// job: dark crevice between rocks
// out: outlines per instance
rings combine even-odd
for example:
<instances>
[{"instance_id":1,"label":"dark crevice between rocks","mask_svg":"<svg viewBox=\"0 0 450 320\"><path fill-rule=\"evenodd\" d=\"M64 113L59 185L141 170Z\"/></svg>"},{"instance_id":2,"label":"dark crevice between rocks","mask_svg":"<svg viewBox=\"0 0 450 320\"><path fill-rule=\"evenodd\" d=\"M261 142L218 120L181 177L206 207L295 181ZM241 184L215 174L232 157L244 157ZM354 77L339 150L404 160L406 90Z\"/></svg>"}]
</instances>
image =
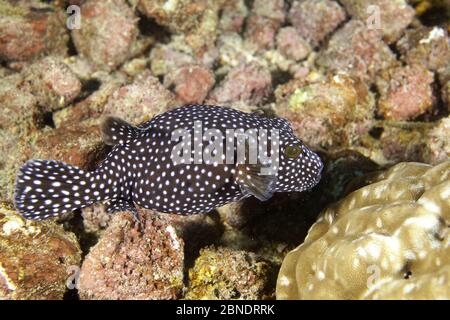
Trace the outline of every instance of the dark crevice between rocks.
<instances>
[{"instance_id":1,"label":"dark crevice between rocks","mask_svg":"<svg viewBox=\"0 0 450 320\"><path fill-rule=\"evenodd\" d=\"M212 91L222 83L225 78L227 74L226 73L222 73L218 74L214 71L216 71L216 69L212 70L215 72L215 84L213 88L210 90Z\"/></svg>"},{"instance_id":2,"label":"dark crevice between rocks","mask_svg":"<svg viewBox=\"0 0 450 320\"><path fill-rule=\"evenodd\" d=\"M435 98L435 102L431 109L431 110L420 116L414 119L414 121L432 122L437 121L449 115L449 112L445 103L442 98L441 94L443 89L441 84L436 73L434 73L434 81L432 85L432 93Z\"/></svg>"},{"instance_id":3,"label":"dark crevice between rocks","mask_svg":"<svg viewBox=\"0 0 450 320\"><path fill-rule=\"evenodd\" d=\"M375 120L386 120L379 114L378 109L379 111L379 100L381 96L381 94L377 87L374 83L372 83L369 88L370 92L372 92L374 96L375 104L375 108L373 118Z\"/></svg>"},{"instance_id":4,"label":"dark crevice between rocks","mask_svg":"<svg viewBox=\"0 0 450 320\"><path fill-rule=\"evenodd\" d=\"M280 85L284 84L288 82L293 78L291 74L287 71L278 70L273 72L272 73L272 86L273 88L277 88Z\"/></svg>"},{"instance_id":5,"label":"dark crevice between rocks","mask_svg":"<svg viewBox=\"0 0 450 320\"><path fill-rule=\"evenodd\" d=\"M269 96L264 99L264 103L272 103L276 101L275 94L275 88L276 88L280 85L286 84L288 82L293 78L291 74L289 72L280 70L276 70L271 73L272 81L272 89L269 95Z\"/></svg>"},{"instance_id":6,"label":"dark crevice between rocks","mask_svg":"<svg viewBox=\"0 0 450 320\"><path fill-rule=\"evenodd\" d=\"M443 99L442 93L444 88L441 83L439 79L439 77L437 73L434 74L433 93L436 98L436 103L435 105L437 112L436 116L438 120L439 119L449 116L449 111L446 104Z\"/></svg>"},{"instance_id":7,"label":"dark crevice between rocks","mask_svg":"<svg viewBox=\"0 0 450 320\"><path fill-rule=\"evenodd\" d=\"M82 87L80 93L77 97L72 103L72 105L74 105L82 101L99 89L101 85L101 81L95 78L92 78L82 83Z\"/></svg>"},{"instance_id":8,"label":"dark crevice between rocks","mask_svg":"<svg viewBox=\"0 0 450 320\"><path fill-rule=\"evenodd\" d=\"M78 209L73 212L72 217L68 220L64 221L63 224L65 230L73 233L77 236L81 251L81 263L83 262L86 256L89 252L91 247L93 247L99 240L97 235L93 233L86 232L83 222L83 218L81 214L81 210ZM68 287L63 297L63 300L80 300L77 288L70 289ZM76 274L72 276L80 276ZM70 276L70 274L67 275Z\"/></svg>"},{"instance_id":9,"label":"dark crevice between rocks","mask_svg":"<svg viewBox=\"0 0 450 320\"><path fill-rule=\"evenodd\" d=\"M56 127L55 124L53 120L53 116L52 112L46 112L48 111L43 112L37 111L33 116L33 121L37 129L42 129L46 127L49 127L54 129Z\"/></svg>"},{"instance_id":10,"label":"dark crevice between rocks","mask_svg":"<svg viewBox=\"0 0 450 320\"><path fill-rule=\"evenodd\" d=\"M73 216L68 220L63 223L65 230L72 232L78 237L79 242L82 254L82 262L85 257L89 252L90 248L95 245L98 241L98 237L93 233L86 232L83 222L83 218L81 214L81 210L79 208L73 212Z\"/></svg>"},{"instance_id":11,"label":"dark crevice between rocks","mask_svg":"<svg viewBox=\"0 0 450 320\"><path fill-rule=\"evenodd\" d=\"M78 54L78 52L73 41L73 38L71 34L70 33L69 39L67 45L67 52L69 56L77 56Z\"/></svg>"},{"instance_id":12,"label":"dark crevice between rocks","mask_svg":"<svg viewBox=\"0 0 450 320\"><path fill-rule=\"evenodd\" d=\"M253 7L254 0L244 0L244 3L248 10L250 12Z\"/></svg>"},{"instance_id":13,"label":"dark crevice between rocks","mask_svg":"<svg viewBox=\"0 0 450 320\"><path fill-rule=\"evenodd\" d=\"M374 114L373 116L375 120L382 120L382 118L378 113L378 102L380 98L381 95L377 87L373 82L369 87L369 91L373 94L375 103L375 107Z\"/></svg>"},{"instance_id":14,"label":"dark crevice between rocks","mask_svg":"<svg viewBox=\"0 0 450 320\"><path fill-rule=\"evenodd\" d=\"M65 293L64 292L63 300L80 300L78 292L78 290L74 288L75 289L67 289Z\"/></svg>"},{"instance_id":15,"label":"dark crevice between rocks","mask_svg":"<svg viewBox=\"0 0 450 320\"><path fill-rule=\"evenodd\" d=\"M450 19L450 9L446 7L445 1L442 1L442 3L438 3L434 1L431 8L427 10L421 15L419 17L420 22L426 26L432 27L438 25L445 25Z\"/></svg>"},{"instance_id":16,"label":"dark crevice between rocks","mask_svg":"<svg viewBox=\"0 0 450 320\"><path fill-rule=\"evenodd\" d=\"M215 210L207 214L215 223L215 229L204 225L200 222L194 221L184 223L181 228L176 228L179 233L179 235L185 243L184 248L184 282L187 287L189 277L188 272L194 265L196 260L200 254L200 249L207 247L209 245L216 244L224 232L224 227L220 222L220 217L218 212Z\"/></svg>"},{"instance_id":17,"label":"dark crevice between rocks","mask_svg":"<svg viewBox=\"0 0 450 320\"><path fill-rule=\"evenodd\" d=\"M329 42L335 33L337 32L347 24L352 18L346 13L345 19L340 23L337 26L333 31L328 33L320 42L317 46L315 46L311 43L307 42L310 44L312 50L317 52L319 54L323 51L327 49L328 47Z\"/></svg>"},{"instance_id":18,"label":"dark crevice between rocks","mask_svg":"<svg viewBox=\"0 0 450 320\"><path fill-rule=\"evenodd\" d=\"M157 77L160 83L163 84L164 82L164 75L158 75Z\"/></svg>"},{"instance_id":19,"label":"dark crevice between rocks","mask_svg":"<svg viewBox=\"0 0 450 320\"><path fill-rule=\"evenodd\" d=\"M394 43L388 44L387 44L392 53L395 55L396 60L400 61L402 62L401 58L401 54L397 47L395 41ZM403 63L402 63L403 65L405 64Z\"/></svg>"},{"instance_id":20,"label":"dark crevice between rocks","mask_svg":"<svg viewBox=\"0 0 450 320\"><path fill-rule=\"evenodd\" d=\"M375 139L380 139L382 134L383 134L384 130L384 128L382 127L374 127L369 130L369 135Z\"/></svg>"},{"instance_id":21,"label":"dark crevice between rocks","mask_svg":"<svg viewBox=\"0 0 450 320\"><path fill-rule=\"evenodd\" d=\"M156 23L156 21L152 18L148 17L144 15L138 11L135 12L139 19L138 24L138 28L141 35L149 37L150 36L154 37L156 43L166 44L170 42L171 34L167 28Z\"/></svg>"}]
</instances>

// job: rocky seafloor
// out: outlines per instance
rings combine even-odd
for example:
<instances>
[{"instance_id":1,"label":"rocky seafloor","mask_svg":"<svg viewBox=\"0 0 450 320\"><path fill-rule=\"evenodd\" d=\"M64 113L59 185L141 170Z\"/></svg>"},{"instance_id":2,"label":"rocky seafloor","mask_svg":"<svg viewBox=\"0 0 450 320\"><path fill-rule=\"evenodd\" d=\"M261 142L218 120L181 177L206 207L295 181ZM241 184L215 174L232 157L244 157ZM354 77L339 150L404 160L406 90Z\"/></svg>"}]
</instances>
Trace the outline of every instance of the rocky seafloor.
<instances>
[{"instance_id":1,"label":"rocky seafloor","mask_svg":"<svg viewBox=\"0 0 450 320\"><path fill-rule=\"evenodd\" d=\"M52 1L0 0L0 299L437 299L450 299L450 43L450 4L444 0L149 0L70 0ZM314 189L303 193L279 193L264 203L252 198L222 207L208 214L185 217L141 209L142 225L139 229L128 212L108 215L100 203L52 221L34 222L22 219L12 207L15 173L26 160L34 158L59 160L91 171L111 150L101 140L100 126L105 115L115 115L135 124L148 120L155 115L187 103L215 104L288 119L298 137L320 154L325 164L322 180ZM66 8L81 8L79 23Z\"/></svg>"}]
</instances>

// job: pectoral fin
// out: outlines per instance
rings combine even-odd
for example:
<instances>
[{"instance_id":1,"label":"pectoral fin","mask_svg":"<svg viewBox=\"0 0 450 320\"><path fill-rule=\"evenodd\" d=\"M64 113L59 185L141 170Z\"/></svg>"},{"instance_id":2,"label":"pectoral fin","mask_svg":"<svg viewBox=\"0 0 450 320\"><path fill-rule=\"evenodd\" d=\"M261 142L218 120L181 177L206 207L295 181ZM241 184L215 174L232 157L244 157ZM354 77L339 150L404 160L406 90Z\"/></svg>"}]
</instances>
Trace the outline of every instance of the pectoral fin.
<instances>
[{"instance_id":1,"label":"pectoral fin","mask_svg":"<svg viewBox=\"0 0 450 320\"><path fill-rule=\"evenodd\" d=\"M270 199L275 191L275 187L277 180L277 175L265 175L261 174L261 165L243 165L238 165L236 171L236 181L240 187L241 191L246 195L248 194L252 195L261 201L265 201Z\"/></svg>"}]
</instances>

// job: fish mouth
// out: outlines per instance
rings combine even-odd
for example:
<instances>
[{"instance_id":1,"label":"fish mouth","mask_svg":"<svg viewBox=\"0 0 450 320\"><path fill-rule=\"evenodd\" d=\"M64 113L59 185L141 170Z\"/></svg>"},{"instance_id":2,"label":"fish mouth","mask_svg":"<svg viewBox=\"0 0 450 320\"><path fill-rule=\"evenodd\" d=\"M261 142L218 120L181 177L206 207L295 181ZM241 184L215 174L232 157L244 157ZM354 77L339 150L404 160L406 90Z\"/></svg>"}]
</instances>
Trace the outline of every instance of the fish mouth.
<instances>
[{"instance_id":1,"label":"fish mouth","mask_svg":"<svg viewBox=\"0 0 450 320\"><path fill-rule=\"evenodd\" d=\"M311 188L315 187L320 181L321 180L324 167L324 165L320 158L317 159L320 161L320 168L319 168L316 176L313 183L311 184Z\"/></svg>"},{"instance_id":2,"label":"fish mouth","mask_svg":"<svg viewBox=\"0 0 450 320\"><path fill-rule=\"evenodd\" d=\"M316 186L320 181L322 177L322 174L320 173L317 175L312 187Z\"/></svg>"}]
</instances>

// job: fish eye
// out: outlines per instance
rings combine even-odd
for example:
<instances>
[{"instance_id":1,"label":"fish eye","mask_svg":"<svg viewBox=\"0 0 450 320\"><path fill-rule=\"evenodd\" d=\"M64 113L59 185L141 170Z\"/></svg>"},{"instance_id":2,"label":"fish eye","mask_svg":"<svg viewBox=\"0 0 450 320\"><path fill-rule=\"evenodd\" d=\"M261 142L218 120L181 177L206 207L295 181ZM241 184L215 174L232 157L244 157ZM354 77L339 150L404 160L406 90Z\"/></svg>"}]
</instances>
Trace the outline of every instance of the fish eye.
<instances>
[{"instance_id":1,"label":"fish eye","mask_svg":"<svg viewBox=\"0 0 450 320\"><path fill-rule=\"evenodd\" d=\"M284 151L284 155L288 158L294 159L296 158L303 153L302 149L300 145L296 145L292 146L287 146Z\"/></svg>"}]
</instances>

